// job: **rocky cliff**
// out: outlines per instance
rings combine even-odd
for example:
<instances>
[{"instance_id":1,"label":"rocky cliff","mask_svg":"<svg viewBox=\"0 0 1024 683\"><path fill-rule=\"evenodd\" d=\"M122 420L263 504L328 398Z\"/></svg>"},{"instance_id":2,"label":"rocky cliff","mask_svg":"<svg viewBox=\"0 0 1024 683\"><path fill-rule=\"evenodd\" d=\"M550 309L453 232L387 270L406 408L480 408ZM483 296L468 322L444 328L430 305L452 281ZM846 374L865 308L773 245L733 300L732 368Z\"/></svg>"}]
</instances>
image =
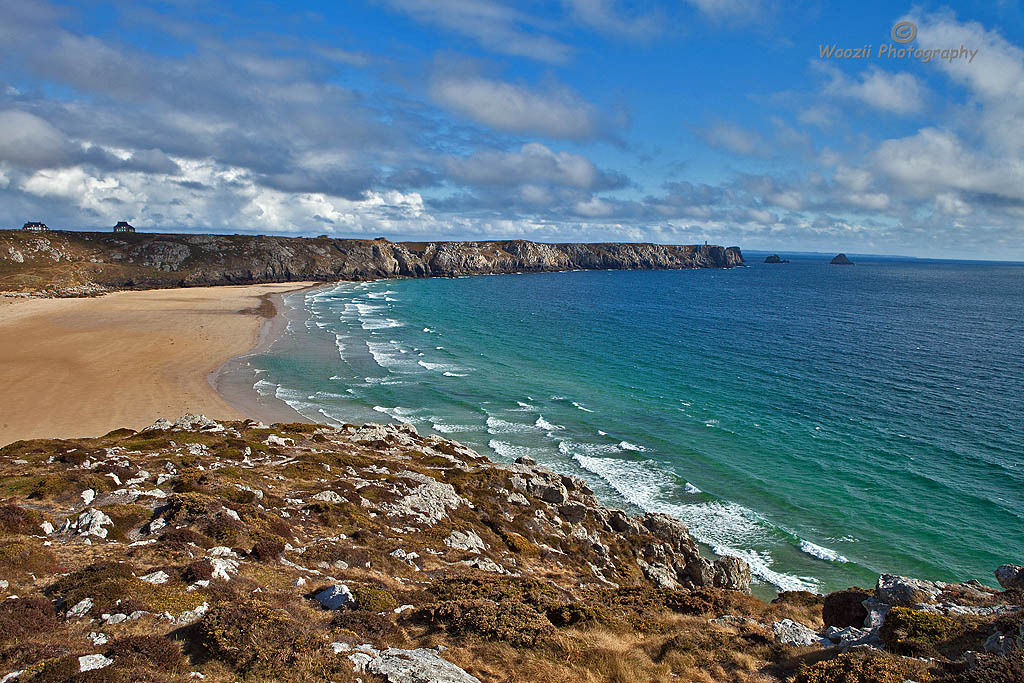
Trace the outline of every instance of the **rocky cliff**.
<instances>
[{"instance_id":1,"label":"rocky cliff","mask_svg":"<svg viewBox=\"0 0 1024 683\"><path fill-rule=\"evenodd\" d=\"M883 575L873 591L856 588L831 594L785 593L769 605L746 592L750 571L739 559L702 557L683 523L662 515L633 516L598 504L584 480L551 472L525 459L497 465L456 442L419 434L409 425L263 425L253 421L224 423L191 414L173 422L162 420L142 431L119 430L96 439L18 441L0 450L0 681L327 681L471 683L479 681L902 683L907 680L955 683L1022 680L1024 567L1006 566L997 573L1003 592L975 583L943 584Z\"/></svg>"},{"instance_id":2,"label":"rocky cliff","mask_svg":"<svg viewBox=\"0 0 1024 683\"><path fill-rule=\"evenodd\" d=\"M496 273L561 271L580 269L649 269L722 268L744 265L740 248L709 245L678 246L634 243L546 244L523 241L393 243L384 239L368 240L229 235L158 234L126 234L56 231L42 234L0 230L0 291L50 291L62 293L107 288L140 288L255 283L260 282L362 280L389 277L422 277Z\"/></svg>"}]
</instances>

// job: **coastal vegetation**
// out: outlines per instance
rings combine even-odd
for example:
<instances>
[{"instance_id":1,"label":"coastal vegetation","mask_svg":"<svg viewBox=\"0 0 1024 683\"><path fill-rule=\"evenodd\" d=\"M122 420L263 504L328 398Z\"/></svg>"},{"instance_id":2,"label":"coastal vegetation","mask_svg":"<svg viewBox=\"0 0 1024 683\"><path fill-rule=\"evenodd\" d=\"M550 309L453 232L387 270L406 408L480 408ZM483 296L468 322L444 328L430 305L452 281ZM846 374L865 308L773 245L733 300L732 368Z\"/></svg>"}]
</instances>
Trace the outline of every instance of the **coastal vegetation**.
<instances>
[{"instance_id":1,"label":"coastal vegetation","mask_svg":"<svg viewBox=\"0 0 1024 683\"><path fill-rule=\"evenodd\" d=\"M874 590L854 588L822 596L802 591L783 593L769 604L749 594L747 566L734 559L707 560L681 524L660 514L635 517L599 505L583 480L556 474L528 462L501 466L452 441L419 435L409 426L265 425L188 416L141 431L119 430L95 439L21 441L0 449L0 586L12 597L0 602L0 675L11 681L185 681L201 674L206 680L463 681L706 681L828 683L1021 680L1024 622L1018 570L1003 567L1004 592L976 583L940 584L884 575Z\"/></svg>"}]
</instances>

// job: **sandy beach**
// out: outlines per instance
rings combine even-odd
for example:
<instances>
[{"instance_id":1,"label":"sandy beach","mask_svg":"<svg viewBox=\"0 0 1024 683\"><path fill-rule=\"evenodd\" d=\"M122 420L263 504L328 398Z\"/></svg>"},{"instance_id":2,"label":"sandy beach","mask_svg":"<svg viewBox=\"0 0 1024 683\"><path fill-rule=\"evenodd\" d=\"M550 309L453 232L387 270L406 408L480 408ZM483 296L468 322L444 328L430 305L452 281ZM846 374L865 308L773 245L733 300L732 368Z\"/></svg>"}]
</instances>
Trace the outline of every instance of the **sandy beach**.
<instances>
[{"instance_id":1,"label":"sandy beach","mask_svg":"<svg viewBox=\"0 0 1024 683\"><path fill-rule=\"evenodd\" d=\"M117 292L92 299L0 299L0 446L20 439L98 436L120 427L142 428L160 417L175 418L187 412L202 413L220 419L251 417L242 400L227 401L215 391L211 377L228 359L243 354L271 338L272 296L310 286L315 283L268 284Z\"/></svg>"}]
</instances>

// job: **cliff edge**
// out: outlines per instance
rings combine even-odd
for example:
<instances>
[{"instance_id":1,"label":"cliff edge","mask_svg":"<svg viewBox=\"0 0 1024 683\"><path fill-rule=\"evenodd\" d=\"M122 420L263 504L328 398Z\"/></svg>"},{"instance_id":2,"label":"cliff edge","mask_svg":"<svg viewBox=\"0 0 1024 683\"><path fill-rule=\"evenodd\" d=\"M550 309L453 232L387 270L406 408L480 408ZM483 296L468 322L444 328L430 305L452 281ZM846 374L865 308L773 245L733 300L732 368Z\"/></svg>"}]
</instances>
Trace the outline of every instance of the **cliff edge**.
<instances>
[{"instance_id":1,"label":"cliff edge","mask_svg":"<svg viewBox=\"0 0 1024 683\"><path fill-rule=\"evenodd\" d=\"M740 248L709 245L680 246L634 243L548 244L519 240L472 242L415 242L395 243L382 239L372 240L236 235L113 233L58 231L35 233L0 230L0 291L45 291L65 295L109 289L171 287L299 281L365 280L394 277L422 277L501 273L607 269L650 269L725 268L744 265Z\"/></svg>"}]
</instances>

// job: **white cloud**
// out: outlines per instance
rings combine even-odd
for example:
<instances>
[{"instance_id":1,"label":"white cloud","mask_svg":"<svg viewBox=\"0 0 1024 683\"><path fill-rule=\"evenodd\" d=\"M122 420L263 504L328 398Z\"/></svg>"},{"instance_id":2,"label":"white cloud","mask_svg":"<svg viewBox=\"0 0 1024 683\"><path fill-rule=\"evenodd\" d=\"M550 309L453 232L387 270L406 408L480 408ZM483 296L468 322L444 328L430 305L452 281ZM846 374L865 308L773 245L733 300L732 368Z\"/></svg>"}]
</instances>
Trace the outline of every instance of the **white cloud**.
<instances>
[{"instance_id":1,"label":"white cloud","mask_svg":"<svg viewBox=\"0 0 1024 683\"><path fill-rule=\"evenodd\" d=\"M767 152L765 142L761 135L755 131L750 130L737 125L723 122L718 122L704 128L697 129L698 134L710 145L739 154L749 156L763 156Z\"/></svg>"},{"instance_id":2,"label":"white cloud","mask_svg":"<svg viewBox=\"0 0 1024 683\"><path fill-rule=\"evenodd\" d=\"M524 145L517 152L479 151L466 158L451 158L448 163L449 172L457 179L474 184L490 185L547 184L585 189L595 188L601 183L602 174L590 160L583 156L567 152L555 152L543 144L532 142Z\"/></svg>"},{"instance_id":3,"label":"white cloud","mask_svg":"<svg viewBox=\"0 0 1024 683\"><path fill-rule=\"evenodd\" d=\"M661 27L658 16L654 14L648 14L628 17L621 14L618 10L614 0L566 0L576 19L582 23L602 32L635 39L651 37L661 32Z\"/></svg>"},{"instance_id":4,"label":"white cloud","mask_svg":"<svg viewBox=\"0 0 1024 683\"><path fill-rule=\"evenodd\" d=\"M67 142L63 134L47 121L27 112L15 110L0 111L0 159L15 164L23 164L37 167L59 164L67 155Z\"/></svg>"},{"instance_id":5,"label":"white cloud","mask_svg":"<svg viewBox=\"0 0 1024 683\"><path fill-rule=\"evenodd\" d=\"M763 8L761 0L686 0L692 5L708 16L715 19L733 18L745 21L749 21L763 15Z\"/></svg>"},{"instance_id":6,"label":"white cloud","mask_svg":"<svg viewBox=\"0 0 1024 683\"><path fill-rule=\"evenodd\" d=\"M851 77L846 76L838 69L830 65L823 65L819 67L829 76L830 80L823 91L829 95L860 101L878 110L903 115L923 111L928 95L927 89L917 77L907 72L890 73L873 66Z\"/></svg>"},{"instance_id":7,"label":"white cloud","mask_svg":"<svg viewBox=\"0 0 1024 683\"><path fill-rule=\"evenodd\" d=\"M585 201L576 202L575 209L576 213L583 216L592 218L609 216L613 213L613 208L611 204L597 197L593 197Z\"/></svg>"},{"instance_id":8,"label":"white cloud","mask_svg":"<svg viewBox=\"0 0 1024 683\"><path fill-rule=\"evenodd\" d=\"M532 133L561 138L585 138L594 136L598 131L597 115L594 107L566 88L551 89L545 92L537 92L522 86L478 77L463 78L454 76L436 78L432 87L433 98L442 105L474 120L499 130L520 133Z\"/></svg>"}]
</instances>

